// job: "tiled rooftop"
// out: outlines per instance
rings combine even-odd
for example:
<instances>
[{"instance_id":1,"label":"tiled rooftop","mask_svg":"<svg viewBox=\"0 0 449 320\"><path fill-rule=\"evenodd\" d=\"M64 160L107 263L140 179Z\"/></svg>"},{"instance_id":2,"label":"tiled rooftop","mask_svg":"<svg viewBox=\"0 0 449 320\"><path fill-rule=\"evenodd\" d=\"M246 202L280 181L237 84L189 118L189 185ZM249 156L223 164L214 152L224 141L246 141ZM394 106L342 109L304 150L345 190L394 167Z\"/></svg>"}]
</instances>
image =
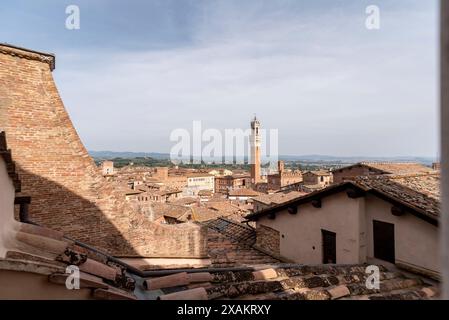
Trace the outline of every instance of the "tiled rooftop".
<instances>
[{"instance_id":1,"label":"tiled rooftop","mask_svg":"<svg viewBox=\"0 0 449 320\"><path fill-rule=\"evenodd\" d=\"M151 203L150 207L152 211L154 219L157 219L162 216L166 216L171 217L176 219L180 219L185 216L188 216L186 215L192 211L189 207L167 203L161 203L153 202L155 203Z\"/></svg>"},{"instance_id":2,"label":"tiled rooftop","mask_svg":"<svg viewBox=\"0 0 449 320\"><path fill-rule=\"evenodd\" d=\"M254 197L260 195L260 193L251 189L247 188L240 188L238 189L234 189L229 191L228 194L230 196L249 196Z\"/></svg>"},{"instance_id":3,"label":"tiled rooftop","mask_svg":"<svg viewBox=\"0 0 449 320\"><path fill-rule=\"evenodd\" d=\"M92 298L136 299L133 293L135 286L134 280L127 275L125 268L109 259L97 251L86 249L68 238L61 232L32 224L18 222L13 218L13 213L9 216L7 212L1 212L0 216L3 229L0 241L0 270L4 270L46 275L50 283L65 285L66 278L70 275L66 272L66 266L73 265L79 267L81 279L80 284L81 288L91 289ZM4 133L0 133L0 154L5 160L10 178L19 180L10 153L7 147ZM16 188L16 193L21 188L19 183Z\"/></svg>"},{"instance_id":4,"label":"tiled rooftop","mask_svg":"<svg viewBox=\"0 0 449 320\"><path fill-rule=\"evenodd\" d=\"M438 217L440 204L440 177L439 173L431 173L427 174L424 173L420 174L376 176L372 177L358 177L354 182L366 189L372 189L389 196L425 212L432 217Z\"/></svg>"},{"instance_id":5,"label":"tiled rooftop","mask_svg":"<svg viewBox=\"0 0 449 320\"><path fill-rule=\"evenodd\" d=\"M213 267L227 267L246 266L258 264L277 263L280 261L267 255L253 248L251 243L252 239L250 238L245 241L234 240L225 233L231 231L229 225L222 228L218 223L214 225L211 225L208 231L208 254L211 260ZM241 236L243 237L251 235L248 233L242 232Z\"/></svg>"},{"instance_id":6,"label":"tiled rooftop","mask_svg":"<svg viewBox=\"0 0 449 320\"><path fill-rule=\"evenodd\" d=\"M190 205L195 203L198 202L198 199L191 197L183 197L185 198L181 198L174 200L170 201L170 203L180 205Z\"/></svg>"},{"instance_id":7,"label":"tiled rooftop","mask_svg":"<svg viewBox=\"0 0 449 320\"><path fill-rule=\"evenodd\" d=\"M267 194L261 195L253 199L255 201L260 202L267 205L273 205L282 203L304 195L306 193L295 191L292 191L288 192L280 192L272 194Z\"/></svg>"},{"instance_id":8,"label":"tiled rooftop","mask_svg":"<svg viewBox=\"0 0 449 320\"><path fill-rule=\"evenodd\" d=\"M315 170L313 171L309 171L305 173L310 173L320 176L327 176L331 175L331 172L324 170Z\"/></svg>"},{"instance_id":9,"label":"tiled rooftop","mask_svg":"<svg viewBox=\"0 0 449 320\"><path fill-rule=\"evenodd\" d=\"M217 219L217 218L224 217L234 214L234 211L230 211L218 210L208 207L204 206L194 206L196 207L192 207L192 209L194 213L194 220L200 222L204 222Z\"/></svg>"},{"instance_id":10,"label":"tiled rooftop","mask_svg":"<svg viewBox=\"0 0 449 320\"><path fill-rule=\"evenodd\" d=\"M164 277L146 279L146 288L154 293L160 300L169 300L173 299L182 300L186 299L205 300L223 299L252 300L348 300L412 300L433 299L439 294L437 289L419 278L410 278L401 273L389 270L380 265L380 284L379 289L369 289L366 285L367 273L365 273L366 265L329 265L313 266L282 264L274 264L263 266L253 266L250 270L236 271L204 272L197 274L176 274Z\"/></svg>"},{"instance_id":11,"label":"tiled rooftop","mask_svg":"<svg viewBox=\"0 0 449 320\"><path fill-rule=\"evenodd\" d=\"M205 225L212 229L221 233L233 240L246 243L252 245L255 243L256 237L255 229L245 224L222 217L205 223Z\"/></svg>"},{"instance_id":12,"label":"tiled rooftop","mask_svg":"<svg viewBox=\"0 0 449 320\"><path fill-rule=\"evenodd\" d=\"M0 259L0 269L46 275L49 282L64 286L69 275L66 271L66 267L70 265L79 266L81 279L80 284L81 288L91 289L92 298L100 299L136 299L133 293L135 286L135 281L127 275L125 268L111 261L106 257L95 252L79 246L72 241L65 238L62 233L46 228L28 224L21 224L20 230L16 236L17 249L9 249L4 259Z\"/></svg>"},{"instance_id":13,"label":"tiled rooftop","mask_svg":"<svg viewBox=\"0 0 449 320\"><path fill-rule=\"evenodd\" d=\"M438 172L433 171L429 173L390 175L359 176L352 180L338 184L331 185L321 190L315 191L299 197L281 203L251 214L246 217L249 219L255 219L259 216L284 208L288 205L308 202L313 200L314 198L342 191L349 188L357 188L361 191L369 192L378 196L384 197L389 201L399 204L402 207L406 207L420 215L430 222L435 224L439 215L440 200L439 199L440 177Z\"/></svg>"},{"instance_id":14,"label":"tiled rooftop","mask_svg":"<svg viewBox=\"0 0 449 320\"><path fill-rule=\"evenodd\" d=\"M406 162L361 162L355 165L363 165L383 172L389 174L402 174L423 173L428 173L433 171L433 169L424 165L420 163ZM340 168L343 169L345 168Z\"/></svg>"},{"instance_id":15,"label":"tiled rooftop","mask_svg":"<svg viewBox=\"0 0 449 320\"><path fill-rule=\"evenodd\" d=\"M202 177L213 177L215 176L206 172L202 173L203 172L191 172L193 173L188 173L185 175L189 178Z\"/></svg>"},{"instance_id":16,"label":"tiled rooftop","mask_svg":"<svg viewBox=\"0 0 449 320\"><path fill-rule=\"evenodd\" d=\"M362 164L391 174L403 174L418 173L433 172L432 168L427 167L422 164L418 163L405 162L401 163L397 162L362 162Z\"/></svg>"}]
</instances>

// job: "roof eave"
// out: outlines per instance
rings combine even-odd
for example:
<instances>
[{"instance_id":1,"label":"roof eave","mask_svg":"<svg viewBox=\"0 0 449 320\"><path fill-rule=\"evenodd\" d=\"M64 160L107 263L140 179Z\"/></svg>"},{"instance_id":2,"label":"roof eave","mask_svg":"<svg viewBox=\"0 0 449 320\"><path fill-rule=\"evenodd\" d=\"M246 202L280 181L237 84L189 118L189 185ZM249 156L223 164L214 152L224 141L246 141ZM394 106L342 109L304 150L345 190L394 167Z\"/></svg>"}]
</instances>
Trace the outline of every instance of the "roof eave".
<instances>
[{"instance_id":1,"label":"roof eave","mask_svg":"<svg viewBox=\"0 0 449 320\"><path fill-rule=\"evenodd\" d=\"M263 210L258 212L253 213L245 217L250 221L254 221L262 216L267 215L271 213L286 209L293 205L298 205L309 202L317 198L340 192L345 190L351 187L356 188L361 191L367 191L355 183L350 181L346 181L337 185L333 185L324 189L316 191L300 197L272 207Z\"/></svg>"},{"instance_id":2,"label":"roof eave","mask_svg":"<svg viewBox=\"0 0 449 320\"><path fill-rule=\"evenodd\" d=\"M317 198L324 197L353 188L363 192L369 192L378 197L395 205L398 205L406 208L408 212L425 221L433 225L438 226L438 218L430 216L426 211L399 200L375 189L366 189L351 181L347 181L337 185L328 187L328 188L314 192L296 199L259 211L246 216L247 221L256 221L261 217L266 215L284 210L293 205L299 205L313 201Z\"/></svg>"},{"instance_id":3,"label":"roof eave","mask_svg":"<svg viewBox=\"0 0 449 320\"><path fill-rule=\"evenodd\" d=\"M55 61L56 59L55 54L42 52L13 45L6 43L0 43L0 52L6 54L14 56L22 57L28 59L40 61L46 63L50 66L50 70L53 71L55 68Z\"/></svg>"}]
</instances>

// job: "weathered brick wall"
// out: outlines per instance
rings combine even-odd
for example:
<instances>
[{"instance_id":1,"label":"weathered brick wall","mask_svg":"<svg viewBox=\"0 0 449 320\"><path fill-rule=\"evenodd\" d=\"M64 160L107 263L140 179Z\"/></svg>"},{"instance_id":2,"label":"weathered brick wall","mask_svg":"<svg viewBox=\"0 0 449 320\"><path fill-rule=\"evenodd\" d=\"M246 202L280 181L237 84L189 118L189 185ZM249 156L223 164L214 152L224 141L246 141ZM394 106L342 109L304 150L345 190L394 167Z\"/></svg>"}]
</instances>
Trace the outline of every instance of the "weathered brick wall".
<instances>
[{"instance_id":1,"label":"weathered brick wall","mask_svg":"<svg viewBox=\"0 0 449 320\"><path fill-rule=\"evenodd\" d=\"M74 238L105 250L112 254L124 256L204 256L206 252L204 241L206 231L195 224L181 227L161 226L150 222L145 215L133 209L116 190L114 184L104 179L80 140L64 107L53 79L51 71L54 61L52 56L33 52L0 44L0 131L4 130L22 181L22 193L33 197L30 209L30 220L61 231Z\"/></svg>"},{"instance_id":2,"label":"weathered brick wall","mask_svg":"<svg viewBox=\"0 0 449 320\"><path fill-rule=\"evenodd\" d=\"M255 247L260 249L275 256L280 256L280 235L279 231L263 225L257 223L256 232L256 242Z\"/></svg>"}]
</instances>

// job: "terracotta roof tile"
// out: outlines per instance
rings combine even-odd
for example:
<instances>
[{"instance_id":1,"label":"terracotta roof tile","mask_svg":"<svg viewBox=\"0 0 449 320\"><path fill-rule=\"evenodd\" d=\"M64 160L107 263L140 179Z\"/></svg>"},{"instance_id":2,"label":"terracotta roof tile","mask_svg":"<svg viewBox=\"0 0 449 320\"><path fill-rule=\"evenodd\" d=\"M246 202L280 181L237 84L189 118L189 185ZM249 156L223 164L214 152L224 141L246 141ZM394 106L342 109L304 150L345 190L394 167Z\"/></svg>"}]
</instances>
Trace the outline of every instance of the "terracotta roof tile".
<instances>
[{"instance_id":1,"label":"terracotta roof tile","mask_svg":"<svg viewBox=\"0 0 449 320\"><path fill-rule=\"evenodd\" d=\"M248 215L247 219L253 220L260 216L285 209L290 205L310 202L318 196L324 196L343 191L351 188L361 189L361 191L372 193L387 200L407 208L413 213L427 221L433 224L437 224L440 208L439 192L440 184L440 177L438 172L433 171L430 173L426 173L402 175L387 175L359 176L352 180L329 186L321 190L310 193L305 195L262 210Z\"/></svg>"},{"instance_id":2,"label":"terracotta roof tile","mask_svg":"<svg viewBox=\"0 0 449 320\"><path fill-rule=\"evenodd\" d=\"M179 219L188 213L191 212L190 208L185 206L168 203L152 203L151 206L154 215L154 219L156 219L162 216L165 216L174 218Z\"/></svg>"},{"instance_id":3,"label":"terracotta roof tile","mask_svg":"<svg viewBox=\"0 0 449 320\"><path fill-rule=\"evenodd\" d=\"M241 188L239 189L234 189L229 191L228 194L230 196L246 196L255 197L260 195L261 193L258 192L248 188Z\"/></svg>"},{"instance_id":4,"label":"terracotta roof tile","mask_svg":"<svg viewBox=\"0 0 449 320\"><path fill-rule=\"evenodd\" d=\"M424 165L419 163L407 162L361 162L360 164L379 170L386 172L384 173L397 174L403 174L424 173L428 173L433 171L433 169Z\"/></svg>"},{"instance_id":5,"label":"terracotta roof tile","mask_svg":"<svg viewBox=\"0 0 449 320\"><path fill-rule=\"evenodd\" d=\"M193 204L199 201L198 200L198 199L191 197L186 197L178 199L170 201L169 202L169 203L179 205L188 205Z\"/></svg>"},{"instance_id":6,"label":"terracotta roof tile","mask_svg":"<svg viewBox=\"0 0 449 320\"><path fill-rule=\"evenodd\" d=\"M280 192L271 194L267 194L261 195L253 199L253 201L255 201L268 205L273 205L280 204L287 201L297 198L305 194L306 193L295 191L292 191L288 192Z\"/></svg>"},{"instance_id":7,"label":"terracotta roof tile","mask_svg":"<svg viewBox=\"0 0 449 320\"><path fill-rule=\"evenodd\" d=\"M107 284L107 289L102 286L104 291L96 297L121 296L133 297L134 280L126 275L124 269L119 268L106 257L98 259L99 253L87 248L82 248L72 240L64 236L61 232L37 225L24 223L14 220L14 213L1 212L0 217L3 228L0 244L0 269L48 275L50 282L65 284L61 279L61 275L65 275L66 267L70 265L78 266L82 272L85 286L91 284L93 288L98 288L99 284L103 282ZM0 148L7 148L6 143L0 135Z\"/></svg>"},{"instance_id":8,"label":"terracotta roof tile","mask_svg":"<svg viewBox=\"0 0 449 320\"><path fill-rule=\"evenodd\" d=\"M217 231L223 234L232 240L245 242L251 245L255 243L256 236L255 229L245 224L241 223L222 217L214 220L208 221L205 225L212 229Z\"/></svg>"},{"instance_id":9,"label":"terracotta roof tile","mask_svg":"<svg viewBox=\"0 0 449 320\"><path fill-rule=\"evenodd\" d=\"M438 217L440 210L440 177L439 173L399 175L389 176L359 177L354 181L359 185L366 189L371 189L387 195L396 199L404 203L421 210L432 217Z\"/></svg>"},{"instance_id":10,"label":"terracotta roof tile","mask_svg":"<svg viewBox=\"0 0 449 320\"><path fill-rule=\"evenodd\" d=\"M380 289L367 289L366 282L369 273L364 272L367 265L319 265L313 266L275 263L267 266L252 265L248 271L223 271L211 272L212 279L207 286L195 288L195 291L184 286L162 289L159 293L159 299L181 299L185 298L202 299L273 300L358 300L362 299L371 300L387 299L392 300L413 300L432 299L438 297L438 288L426 282L420 278L410 278L399 272L393 272L379 264L380 274Z\"/></svg>"}]
</instances>

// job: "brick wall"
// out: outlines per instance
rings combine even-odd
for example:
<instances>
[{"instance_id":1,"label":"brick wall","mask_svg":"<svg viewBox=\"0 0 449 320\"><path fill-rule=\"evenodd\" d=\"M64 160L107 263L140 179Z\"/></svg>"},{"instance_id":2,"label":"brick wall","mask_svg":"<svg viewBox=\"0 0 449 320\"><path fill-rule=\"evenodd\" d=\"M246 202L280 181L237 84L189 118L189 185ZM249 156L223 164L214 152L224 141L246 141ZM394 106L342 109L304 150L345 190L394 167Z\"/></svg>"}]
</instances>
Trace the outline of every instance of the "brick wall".
<instances>
[{"instance_id":1,"label":"brick wall","mask_svg":"<svg viewBox=\"0 0 449 320\"><path fill-rule=\"evenodd\" d=\"M123 195L117 191L116 185L104 179L83 145L63 105L52 76L54 60L52 56L12 47L0 44L0 131L4 130L22 181L22 193L31 196L30 219L35 222L61 231L74 238L105 250L114 255L129 256L170 256L197 257L206 255L205 242L206 231L197 225L173 226L161 226L149 221L147 217L127 203Z\"/></svg>"},{"instance_id":2,"label":"brick wall","mask_svg":"<svg viewBox=\"0 0 449 320\"><path fill-rule=\"evenodd\" d=\"M279 231L263 225L258 224L256 230L256 242L255 247L275 256L280 256L280 235Z\"/></svg>"}]
</instances>

